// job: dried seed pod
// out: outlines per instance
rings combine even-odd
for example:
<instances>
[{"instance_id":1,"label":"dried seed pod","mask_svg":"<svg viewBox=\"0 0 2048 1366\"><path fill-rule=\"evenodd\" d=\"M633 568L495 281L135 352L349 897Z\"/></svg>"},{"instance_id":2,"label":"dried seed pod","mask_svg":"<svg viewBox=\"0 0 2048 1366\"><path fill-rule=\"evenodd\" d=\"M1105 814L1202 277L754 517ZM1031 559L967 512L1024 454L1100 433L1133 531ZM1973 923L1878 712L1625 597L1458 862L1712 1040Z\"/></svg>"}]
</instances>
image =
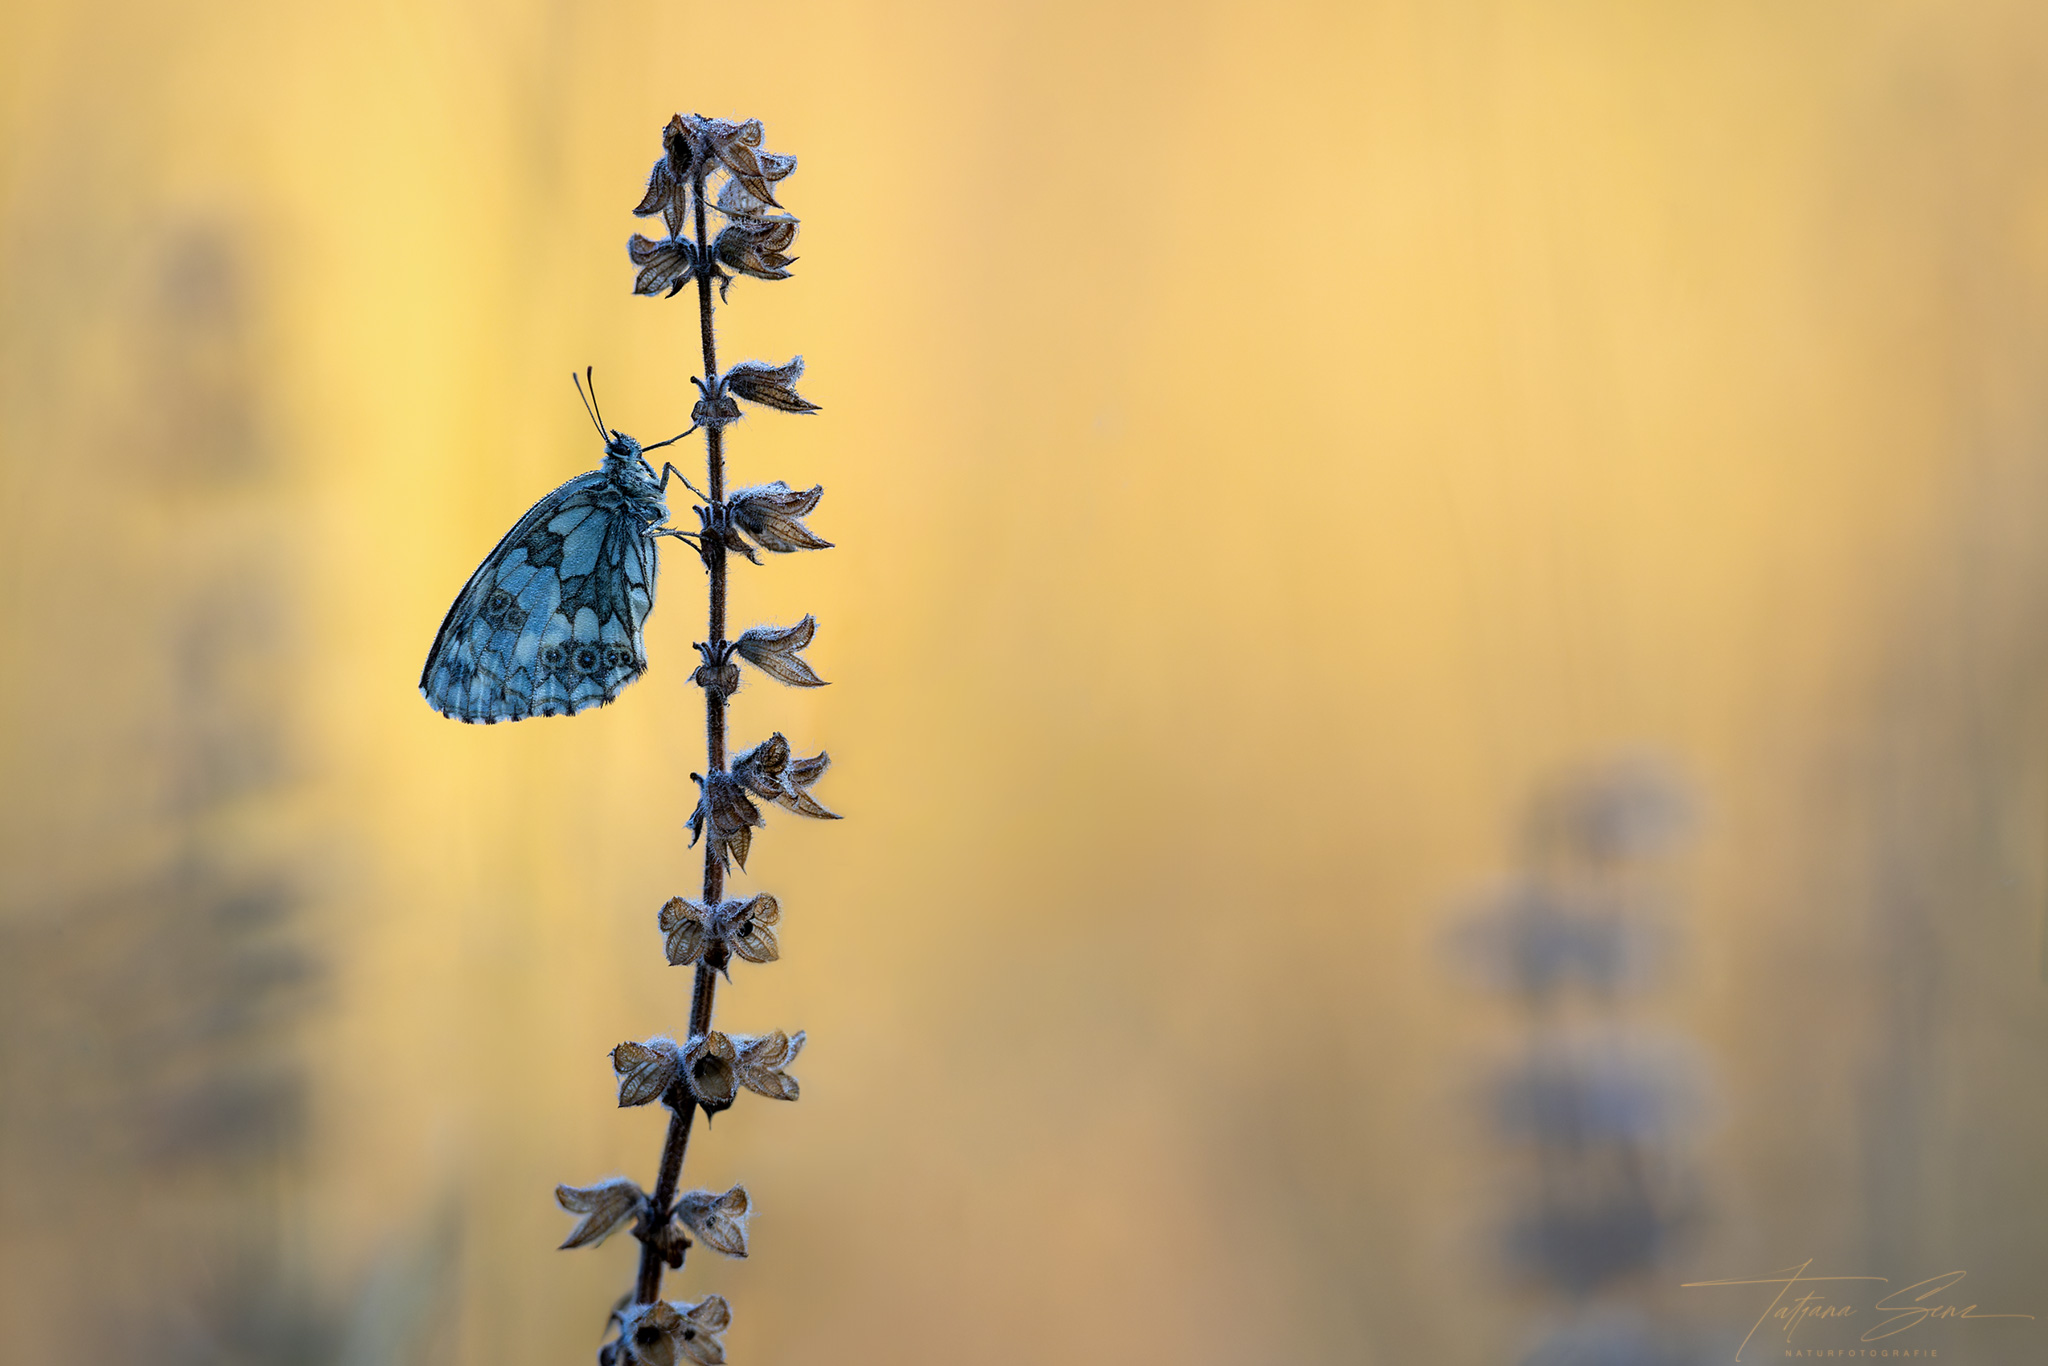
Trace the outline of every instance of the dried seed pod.
<instances>
[{"instance_id":1,"label":"dried seed pod","mask_svg":"<svg viewBox=\"0 0 2048 1366\"><path fill-rule=\"evenodd\" d=\"M767 218L734 217L711 243L711 255L716 262L751 277L771 281L789 278L791 272L786 268L798 259L787 255L787 249L794 243L799 221L787 215ZM721 300L725 299L727 281L721 279Z\"/></svg>"},{"instance_id":2,"label":"dried seed pod","mask_svg":"<svg viewBox=\"0 0 2048 1366\"><path fill-rule=\"evenodd\" d=\"M775 930L780 918L779 902L771 895L763 893L745 901L725 901L716 912L716 933L723 946L731 953L753 963L763 963L779 959L779 948Z\"/></svg>"},{"instance_id":3,"label":"dried seed pod","mask_svg":"<svg viewBox=\"0 0 2048 1366\"><path fill-rule=\"evenodd\" d=\"M712 1031L708 1035L693 1036L684 1047L683 1064L690 1091L709 1115L731 1107L736 1094L736 1072L737 1058L733 1042L723 1033Z\"/></svg>"},{"instance_id":4,"label":"dried seed pod","mask_svg":"<svg viewBox=\"0 0 2048 1366\"><path fill-rule=\"evenodd\" d=\"M830 767L829 755L823 753L805 758L793 758L786 740L779 732L740 755L732 762L731 777L748 790L798 814L821 819L840 818L813 799L807 790Z\"/></svg>"},{"instance_id":5,"label":"dried seed pod","mask_svg":"<svg viewBox=\"0 0 2048 1366\"><path fill-rule=\"evenodd\" d=\"M740 419L743 415L733 397L724 391L722 385L714 385L700 378L693 377L693 382L700 390L702 396L694 405L692 411L692 424L714 430L718 430Z\"/></svg>"},{"instance_id":6,"label":"dried seed pod","mask_svg":"<svg viewBox=\"0 0 2048 1366\"><path fill-rule=\"evenodd\" d=\"M747 1222L751 1212L748 1194L743 1186L736 1185L721 1196L705 1190L690 1191L679 1198L676 1217L707 1245L726 1255L743 1258L747 1256Z\"/></svg>"},{"instance_id":7,"label":"dried seed pod","mask_svg":"<svg viewBox=\"0 0 2048 1366\"><path fill-rule=\"evenodd\" d=\"M635 233L629 240L629 258L641 268L634 285L634 293L649 295L665 294L671 297L694 277L699 268L694 245L689 241L674 237L658 242Z\"/></svg>"},{"instance_id":8,"label":"dried seed pod","mask_svg":"<svg viewBox=\"0 0 2048 1366\"><path fill-rule=\"evenodd\" d=\"M687 172L679 176L669 157L665 155L653 165L642 201L632 211L637 216L662 215L671 238L680 237L686 225L689 189Z\"/></svg>"},{"instance_id":9,"label":"dried seed pod","mask_svg":"<svg viewBox=\"0 0 2048 1366\"><path fill-rule=\"evenodd\" d=\"M731 659L732 646L718 643L699 643L698 648L704 661L695 672L692 680L709 692L714 692L722 699L728 698L739 689L741 680L738 666Z\"/></svg>"},{"instance_id":10,"label":"dried seed pod","mask_svg":"<svg viewBox=\"0 0 2048 1366\"><path fill-rule=\"evenodd\" d=\"M645 1204L645 1194L637 1184L625 1178L617 1178L588 1187L556 1186L556 1199L563 1210L583 1216L560 1247L566 1249L598 1244L641 1212Z\"/></svg>"},{"instance_id":11,"label":"dried seed pod","mask_svg":"<svg viewBox=\"0 0 2048 1366\"><path fill-rule=\"evenodd\" d=\"M800 491L792 490L780 480L770 484L737 489L727 500L729 522L765 550L781 553L816 549L831 548L831 544L813 535L800 519L815 509L822 497L822 485Z\"/></svg>"},{"instance_id":12,"label":"dried seed pod","mask_svg":"<svg viewBox=\"0 0 2048 1366\"><path fill-rule=\"evenodd\" d=\"M730 1323L730 1308L722 1297L714 1295L696 1303L664 1301L630 1305L618 1311L620 1361L615 1366L681 1366L685 1361L700 1366L721 1366L725 1359L721 1336Z\"/></svg>"},{"instance_id":13,"label":"dried seed pod","mask_svg":"<svg viewBox=\"0 0 2048 1366\"><path fill-rule=\"evenodd\" d=\"M627 1042L617 1045L610 1054L618 1080L618 1104L621 1108L643 1105L657 1099L673 1084L682 1069L682 1053L672 1039L658 1037L642 1043Z\"/></svg>"},{"instance_id":14,"label":"dried seed pod","mask_svg":"<svg viewBox=\"0 0 2048 1366\"><path fill-rule=\"evenodd\" d=\"M817 755L792 760L786 771L784 781L785 793L776 798L777 803L798 814L817 819L841 819L838 815L825 808L813 799L808 790L830 767L830 759L827 753L821 752Z\"/></svg>"},{"instance_id":15,"label":"dried seed pod","mask_svg":"<svg viewBox=\"0 0 2048 1366\"><path fill-rule=\"evenodd\" d=\"M712 774L708 778L692 774L702 789L699 806L688 822L692 835L692 846L708 832L709 841L722 862L729 861L744 869L751 842L752 829L766 824L758 809L741 784L732 774Z\"/></svg>"},{"instance_id":16,"label":"dried seed pod","mask_svg":"<svg viewBox=\"0 0 2048 1366\"><path fill-rule=\"evenodd\" d=\"M710 936L708 909L700 903L676 896L665 903L658 914L658 924L664 936L666 956L669 964L679 966L694 963L702 956Z\"/></svg>"},{"instance_id":17,"label":"dried seed pod","mask_svg":"<svg viewBox=\"0 0 2048 1366\"><path fill-rule=\"evenodd\" d=\"M788 628L756 627L744 631L734 647L740 656L770 676L787 685L809 687L822 686L826 684L797 653L811 644L817 624L812 616L807 615L798 623Z\"/></svg>"},{"instance_id":18,"label":"dried seed pod","mask_svg":"<svg viewBox=\"0 0 2048 1366\"><path fill-rule=\"evenodd\" d=\"M803 358L799 355L783 366L772 366L764 362L752 361L740 362L731 368L720 382L720 389L752 402L786 412L807 413L818 411L818 407L799 396L792 386L803 375Z\"/></svg>"},{"instance_id":19,"label":"dried seed pod","mask_svg":"<svg viewBox=\"0 0 2048 1366\"><path fill-rule=\"evenodd\" d=\"M773 800L781 790L780 778L789 761L790 748L785 737L778 732L769 738L736 756L731 765L731 776L737 782L758 795Z\"/></svg>"},{"instance_id":20,"label":"dried seed pod","mask_svg":"<svg viewBox=\"0 0 2048 1366\"><path fill-rule=\"evenodd\" d=\"M764 220L770 217L767 203L748 192L744 184L735 178L728 178L717 196L713 206L730 220ZM757 159L771 184L784 178L796 168L796 158L770 153L756 153Z\"/></svg>"},{"instance_id":21,"label":"dried seed pod","mask_svg":"<svg viewBox=\"0 0 2048 1366\"><path fill-rule=\"evenodd\" d=\"M784 1072L800 1053L806 1039L803 1030L790 1037L777 1030L764 1036L732 1036L731 1044L736 1051L736 1070L739 1083L759 1094L775 1099L795 1101L799 1094L798 1081Z\"/></svg>"},{"instance_id":22,"label":"dried seed pod","mask_svg":"<svg viewBox=\"0 0 2048 1366\"><path fill-rule=\"evenodd\" d=\"M738 124L713 119L702 121L699 134L702 144L743 188L747 194L769 206L781 207L774 198L769 175L756 152L765 131L757 119Z\"/></svg>"}]
</instances>

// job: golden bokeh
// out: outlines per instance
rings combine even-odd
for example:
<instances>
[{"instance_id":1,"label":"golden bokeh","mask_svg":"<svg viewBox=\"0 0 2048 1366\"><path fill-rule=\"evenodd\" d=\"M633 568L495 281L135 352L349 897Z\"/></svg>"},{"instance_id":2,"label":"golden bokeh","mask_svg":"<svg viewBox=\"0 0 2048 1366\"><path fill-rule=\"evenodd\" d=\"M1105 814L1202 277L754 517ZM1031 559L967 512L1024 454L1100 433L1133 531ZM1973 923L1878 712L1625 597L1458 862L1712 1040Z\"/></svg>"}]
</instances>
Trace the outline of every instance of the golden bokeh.
<instances>
[{"instance_id":1,"label":"golden bokeh","mask_svg":"<svg viewBox=\"0 0 2048 1366\"><path fill-rule=\"evenodd\" d=\"M1559 1315L1619 1305L1727 1360L1750 1315L1679 1284L1818 1262L1903 1283L1964 1267L1983 1306L2040 1314L2048 1095L2048 399L2048 12L2026 3L1466 3L953 6L911 1L724 9L562 4L16 4L0 20L0 466L9 510L0 955L0 1358L317 1363L589 1361L635 1249L563 1252L554 1183L652 1172L661 1116L615 1109L608 1048L684 1026L688 976L663 964L655 908L691 885L701 575L672 548L642 684L577 720L465 728L431 713L414 688L438 619L478 559L531 501L599 456L567 375L592 364L610 421L648 441L688 425L695 309L633 296L624 238L670 113L758 118L801 166L782 197L805 222L792 281L733 285L721 355L805 360L816 418L757 413L731 432L733 477L827 486L813 526L839 547L737 574L739 622L819 617L817 693L753 682L734 702L735 735L830 749L832 825L770 817L744 883L782 898L784 960L720 990L721 1026L808 1029L800 1104L741 1103L693 1146L688 1183L754 1192L753 1257L694 1256L676 1293L731 1298L733 1362L1515 1362ZM1616 761L1672 774L1699 814L1659 874L1682 953L1617 1027L1687 1039L1710 1096L1675 1144L1700 1202L1669 1254L1576 1304L1502 1270L1501 1231L1523 1175L1477 1096L1528 1022L1445 951L1459 917L1522 859L1530 803ZM2048 1322L1928 1325L1923 1344L1970 1362L2035 1360Z\"/></svg>"}]
</instances>

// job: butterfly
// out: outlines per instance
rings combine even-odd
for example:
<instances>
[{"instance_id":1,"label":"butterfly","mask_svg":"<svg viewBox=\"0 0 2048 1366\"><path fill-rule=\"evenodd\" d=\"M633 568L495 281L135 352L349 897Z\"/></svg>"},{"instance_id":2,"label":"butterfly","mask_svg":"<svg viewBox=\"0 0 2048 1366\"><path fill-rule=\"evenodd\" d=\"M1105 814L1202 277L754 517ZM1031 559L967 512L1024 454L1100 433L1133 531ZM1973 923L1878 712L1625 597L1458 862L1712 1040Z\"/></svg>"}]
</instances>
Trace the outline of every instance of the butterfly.
<instances>
[{"instance_id":1,"label":"butterfly","mask_svg":"<svg viewBox=\"0 0 2048 1366\"><path fill-rule=\"evenodd\" d=\"M659 478L644 454L682 437L643 447L631 437L605 428L595 402L594 383L584 405L605 444L601 467L567 481L533 506L486 557L451 605L428 654L419 687L429 704L442 714L467 723L515 721L534 716L568 715L610 702L647 669L642 631L655 599L658 524L666 518L667 465Z\"/></svg>"}]
</instances>

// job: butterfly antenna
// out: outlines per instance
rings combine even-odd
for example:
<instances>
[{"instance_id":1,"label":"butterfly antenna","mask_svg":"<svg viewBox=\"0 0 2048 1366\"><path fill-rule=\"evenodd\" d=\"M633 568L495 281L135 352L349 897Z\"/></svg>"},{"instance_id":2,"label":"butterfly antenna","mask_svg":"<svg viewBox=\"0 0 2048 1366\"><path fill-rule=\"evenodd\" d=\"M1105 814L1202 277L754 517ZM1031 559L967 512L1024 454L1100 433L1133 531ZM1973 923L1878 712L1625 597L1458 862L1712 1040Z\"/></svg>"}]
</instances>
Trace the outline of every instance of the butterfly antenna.
<instances>
[{"instance_id":1,"label":"butterfly antenna","mask_svg":"<svg viewBox=\"0 0 2048 1366\"><path fill-rule=\"evenodd\" d=\"M587 414L599 431L600 437L608 443L609 438L595 409L591 396L585 394L583 379L572 372L572 381L576 386L579 397L583 402ZM594 393L594 380L592 387Z\"/></svg>"},{"instance_id":2,"label":"butterfly antenna","mask_svg":"<svg viewBox=\"0 0 2048 1366\"><path fill-rule=\"evenodd\" d=\"M603 422L601 411L595 391L594 376L594 367L586 366L586 381L589 388L592 405L596 410L599 428L608 445L612 434Z\"/></svg>"}]
</instances>

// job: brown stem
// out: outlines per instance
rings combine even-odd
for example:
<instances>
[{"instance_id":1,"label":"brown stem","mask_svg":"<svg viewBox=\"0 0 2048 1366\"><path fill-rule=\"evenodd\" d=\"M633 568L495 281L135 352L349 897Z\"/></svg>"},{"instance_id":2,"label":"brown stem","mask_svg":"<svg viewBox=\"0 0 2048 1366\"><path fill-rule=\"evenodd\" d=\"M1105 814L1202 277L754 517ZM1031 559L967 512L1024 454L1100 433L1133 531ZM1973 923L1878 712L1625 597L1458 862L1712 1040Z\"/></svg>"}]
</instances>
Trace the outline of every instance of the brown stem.
<instances>
[{"instance_id":1,"label":"brown stem","mask_svg":"<svg viewBox=\"0 0 2048 1366\"><path fill-rule=\"evenodd\" d=\"M660 1221L649 1233L658 1235L677 1193L696 1108L686 1078L680 1078L664 1099L672 1111L651 1203ZM708 643L715 648L724 642L726 623L727 556L724 544L708 535L701 546L709 576ZM722 773L727 765L725 696L714 688L705 688L707 775ZM710 1032L717 973L701 960L696 966L689 1025L691 1038ZM643 1240L635 1292L636 1303L651 1303L659 1298L665 1265L659 1237ZM715 385L718 375L713 325L712 281L708 272L700 269L697 278L705 381ZM704 828L703 905L715 908L723 899L724 865L707 816ZM706 424L708 498L715 505L724 498L722 427ZM704 199L706 166L697 166L692 184L698 261L709 264L707 217Z\"/></svg>"}]
</instances>

